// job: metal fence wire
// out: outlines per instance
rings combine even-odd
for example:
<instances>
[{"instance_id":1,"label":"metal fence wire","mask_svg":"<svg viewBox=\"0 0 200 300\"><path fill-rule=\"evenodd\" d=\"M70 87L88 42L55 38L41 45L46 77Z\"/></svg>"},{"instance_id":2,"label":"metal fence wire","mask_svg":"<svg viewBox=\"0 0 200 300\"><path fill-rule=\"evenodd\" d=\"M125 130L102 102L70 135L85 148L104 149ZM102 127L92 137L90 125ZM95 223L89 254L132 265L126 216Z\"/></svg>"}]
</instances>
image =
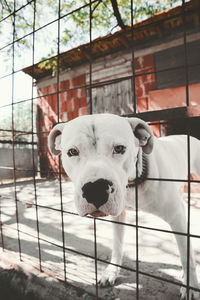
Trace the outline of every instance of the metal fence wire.
<instances>
[{"instance_id":1,"label":"metal fence wire","mask_svg":"<svg viewBox=\"0 0 200 300\"><path fill-rule=\"evenodd\" d=\"M140 290L141 278L145 277L174 285L187 287L187 296L189 300L189 291L196 288L190 286L190 238L199 239L200 235L191 233L191 183L200 183L200 181L191 179L190 174L190 145L191 123L194 117L199 120L198 112L194 115L188 114L188 110L191 106L189 86L189 71L188 54L188 43L187 34L188 26L186 20L186 2L182 0L181 11L177 13L177 17L181 17L182 27L182 36L184 48L184 68L170 66L162 70L156 70L138 73L135 66L135 32L138 28L134 26L134 1L130 0L131 31L131 41L128 45L132 55L131 64L132 74L97 82L93 80L93 68L96 57L92 50L95 42L91 35L94 29L93 20L93 5L103 1L96 0L85 1L84 5L64 14L61 11L62 1L58 0L57 18L39 27L36 22L37 0L32 0L19 5L17 1L13 1L13 6L10 10L10 14L3 17L0 24L12 19L12 40L1 46L0 53L9 50L12 66L10 72L1 76L0 80L11 77L11 103L0 105L0 110L11 109L11 128L0 129L1 136L0 141L1 146L7 146L12 147L12 167L6 167L1 166L0 170L4 168L13 171L13 181L9 184L2 180L1 191L7 186L15 192L11 196L1 195L0 217L1 239L2 250L6 252L5 231L17 231L17 250L20 261L25 260L23 256L27 251L22 237L26 236L31 240L37 241L38 261L38 266L41 272L45 270L42 252L43 244L47 244L50 249L62 249L63 275L64 282L68 280L68 261L70 261L70 255L78 255L81 259L85 257L92 260L96 286L95 297L99 298L99 288L98 281L99 277L98 264L108 265L112 263L98 255L98 239L97 234L98 228L103 224L115 223L132 229L132 235L130 239L135 240L135 267L112 264L124 270L134 273L136 286L134 294L136 299L140 299ZM187 210L188 227L186 233L169 230L140 224L138 212L138 189L136 184L135 191L136 195L135 222L131 223L116 222L108 219L87 217L84 219L93 222L93 254L73 248L67 245L67 226L66 221L67 217L73 216L74 223L80 217L64 205L63 184L63 172L61 160L59 156L59 170L54 172L59 183L59 195L60 201L59 206L48 206L48 200L45 204L39 202L38 190L40 182L38 178L40 171L34 153L38 143L37 138L46 135L50 132L39 128L35 128L35 113L34 106L40 97L56 96L57 123L61 122L61 116L60 98L62 92L60 86L62 74L61 25L62 20L85 9L89 9L89 28L88 33L89 47L87 51L87 63L89 67L89 79L87 83L80 84L78 88L84 88L88 91L87 96L89 100L88 111L91 115L94 111L93 91L98 88L129 80L131 80L132 113L122 114L128 117L137 116L152 125L158 125L162 128L180 121L186 124L188 176L187 180L167 178L163 179L155 178L146 178L150 181L173 181L185 183L188 189ZM42 95L34 96L34 87L37 83L32 75L30 97L16 102L15 95L16 75L22 70L15 67L17 46L24 40L29 38L31 42L32 62L32 74L36 73L36 51L38 51L36 43L36 35L53 24L57 24L57 42L54 46L56 66L57 92L48 91ZM148 232L159 232L163 234L176 234L187 237L187 280L185 284L170 277L161 276L140 268L139 241L139 229ZM159 73L178 70L184 71L186 102L184 106L174 108L140 112L138 110L138 100L136 88L136 82L139 77L152 75L156 77ZM31 147L32 155L32 169L33 191L31 198L28 193L25 200L19 197L20 190L17 188L19 172L29 171L25 168L16 166L16 150L19 145ZM51 239L45 238L41 232L41 226L40 209L45 209L48 216L56 212L59 216L61 239L61 243ZM31 109L31 125L29 130L16 128L15 119L16 106L29 102ZM32 233L25 227L21 226L23 222L19 215L19 205L29 203L35 211L36 233ZM16 34L19 23L19 13L30 5L33 9L33 20L30 32L20 36ZM3 218L4 212L3 197L8 201L14 201L16 226L11 225L9 221ZM141 25L144 30L148 31L150 24L145 22ZM15 139L20 136L28 136L27 141ZM70 87L63 91L74 91L77 87ZM174 15L169 15L167 20L173 19ZM55 197L49 193L48 198ZM75 276L80 277L79 270ZM5 6L7 1L1 1ZM159 25L160 19L155 21ZM200 66L195 62L195 67ZM7 138L1 138L6 134ZM48 62L48 58L44 61Z\"/></svg>"}]
</instances>

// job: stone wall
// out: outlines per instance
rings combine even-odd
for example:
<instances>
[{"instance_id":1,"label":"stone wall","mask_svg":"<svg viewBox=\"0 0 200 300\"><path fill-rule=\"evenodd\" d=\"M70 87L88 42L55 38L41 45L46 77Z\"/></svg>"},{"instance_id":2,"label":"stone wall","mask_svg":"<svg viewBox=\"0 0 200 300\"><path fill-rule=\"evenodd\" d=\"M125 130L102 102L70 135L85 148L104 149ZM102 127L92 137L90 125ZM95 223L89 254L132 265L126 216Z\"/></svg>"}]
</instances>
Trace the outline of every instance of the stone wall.
<instances>
[{"instance_id":1,"label":"stone wall","mask_svg":"<svg viewBox=\"0 0 200 300\"><path fill-rule=\"evenodd\" d=\"M16 178L20 178L31 177L34 175L33 161L32 156L32 149L24 148L16 148L14 154L15 152L15 158ZM12 149L4 148L0 148L0 180L9 179L13 179L13 151ZM34 159L35 171L38 170L38 151L34 149Z\"/></svg>"}]
</instances>

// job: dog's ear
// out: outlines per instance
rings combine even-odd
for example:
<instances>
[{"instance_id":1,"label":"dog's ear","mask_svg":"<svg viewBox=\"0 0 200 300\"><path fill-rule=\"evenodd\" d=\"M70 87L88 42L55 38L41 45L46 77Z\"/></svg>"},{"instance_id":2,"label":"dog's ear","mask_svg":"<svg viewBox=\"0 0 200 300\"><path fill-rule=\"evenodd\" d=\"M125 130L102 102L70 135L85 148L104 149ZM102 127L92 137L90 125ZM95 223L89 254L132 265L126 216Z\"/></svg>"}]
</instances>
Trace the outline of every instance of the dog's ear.
<instances>
[{"instance_id":1,"label":"dog's ear","mask_svg":"<svg viewBox=\"0 0 200 300\"><path fill-rule=\"evenodd\" d=\"M53 127L48 137L48 145L51 153L55 155L59 155L61 152L61 136L63 129L65 125L64 123L60 123Z\"/></svg>"},{"instance_id":2,"label":"dog's ear","mask_svg":"<svg viewBox=\"0 0 200 300\"><path fill-rule=\"evenodd\" d=\"M151 127L144 121L138 118L126 118L129 123L130 124L134 134L139 141L139 146L141 146L144 153L149 154L152 152L153 148L154 140L154 136Z\"/></svg>"}]
</instances>

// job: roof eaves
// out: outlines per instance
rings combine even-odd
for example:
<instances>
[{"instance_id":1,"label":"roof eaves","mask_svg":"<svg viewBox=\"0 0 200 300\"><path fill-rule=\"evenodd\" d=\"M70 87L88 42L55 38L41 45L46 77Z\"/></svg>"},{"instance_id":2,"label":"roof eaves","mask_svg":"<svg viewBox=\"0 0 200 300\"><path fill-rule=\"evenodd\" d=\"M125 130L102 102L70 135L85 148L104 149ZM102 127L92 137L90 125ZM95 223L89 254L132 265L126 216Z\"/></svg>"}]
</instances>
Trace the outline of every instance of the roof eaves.
<instances>
[{"instance_id":1,"label":"roof eaves","mask_svg":"<svg viewBox=\"0 0 200 300\"><path fill-rule=\"evenodd\" d=\"M200 16L200 4L198 0L193 0L186 3L185 8L180 6L155 14L150 18L134 25L134 43L139 43L153 37L161 37L165 33L170 31L183 25L183 13L185 13L185 19L187 24L199 24ZM23 69L23 71L37 80L52 74L52 65L56 66L58 58L61 70L74 67L89 61L90 59L90 43L86 43L63 53L58 56L55 56ZM119 30L113 34L109 34L105 36L92 40L92 55L96 58L112 53L116 52L122 49L131 47L132 39L131 29L133 28L127 26L127 28Z\"/></svg>"}]
</instances>

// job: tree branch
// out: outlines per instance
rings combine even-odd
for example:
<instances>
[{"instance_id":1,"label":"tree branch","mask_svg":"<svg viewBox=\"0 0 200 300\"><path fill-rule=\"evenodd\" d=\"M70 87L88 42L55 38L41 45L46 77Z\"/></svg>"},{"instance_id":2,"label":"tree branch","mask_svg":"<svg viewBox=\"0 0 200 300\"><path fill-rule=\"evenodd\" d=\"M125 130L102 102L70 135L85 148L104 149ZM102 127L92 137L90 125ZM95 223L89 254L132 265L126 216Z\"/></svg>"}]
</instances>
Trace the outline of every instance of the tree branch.
<instances>
[{"instance_id":1,"label":"tree branch","mask_svg":"<svg viewBox=\"0 0 200 300\"><path fill-rule=\"evenodd\" d=\"M4 3L6 4L7 10L10 12L8 13L12 13L12 11L9 6L6 0L2 0L4 1L0 1L1 3L3 8L5 8Z\"/></svg>"},{"instance_id":2,"label":"tree branch","mask_svg":"<svg viewBox=\"0 0 200 300\"><path fill-rule=\"evenodd\" d=\"M121 17L121 15L119 11L118 6L117 0L111 0L112 5L115 17L116 17L118 24L122 29L125 29L127 27L124 23Z\"/></svg>"},{"instance_id":3,"label":"tree branch","mask_svg":"<svg viewBox=\"0 0 200 300\"><path fill-rule=\"evenodd\" d=\"M93 13L98 6L102 1L103 0L99 0L95 7L93 8L92 13L93 15Z\"/></svg>"}]
</instances>

